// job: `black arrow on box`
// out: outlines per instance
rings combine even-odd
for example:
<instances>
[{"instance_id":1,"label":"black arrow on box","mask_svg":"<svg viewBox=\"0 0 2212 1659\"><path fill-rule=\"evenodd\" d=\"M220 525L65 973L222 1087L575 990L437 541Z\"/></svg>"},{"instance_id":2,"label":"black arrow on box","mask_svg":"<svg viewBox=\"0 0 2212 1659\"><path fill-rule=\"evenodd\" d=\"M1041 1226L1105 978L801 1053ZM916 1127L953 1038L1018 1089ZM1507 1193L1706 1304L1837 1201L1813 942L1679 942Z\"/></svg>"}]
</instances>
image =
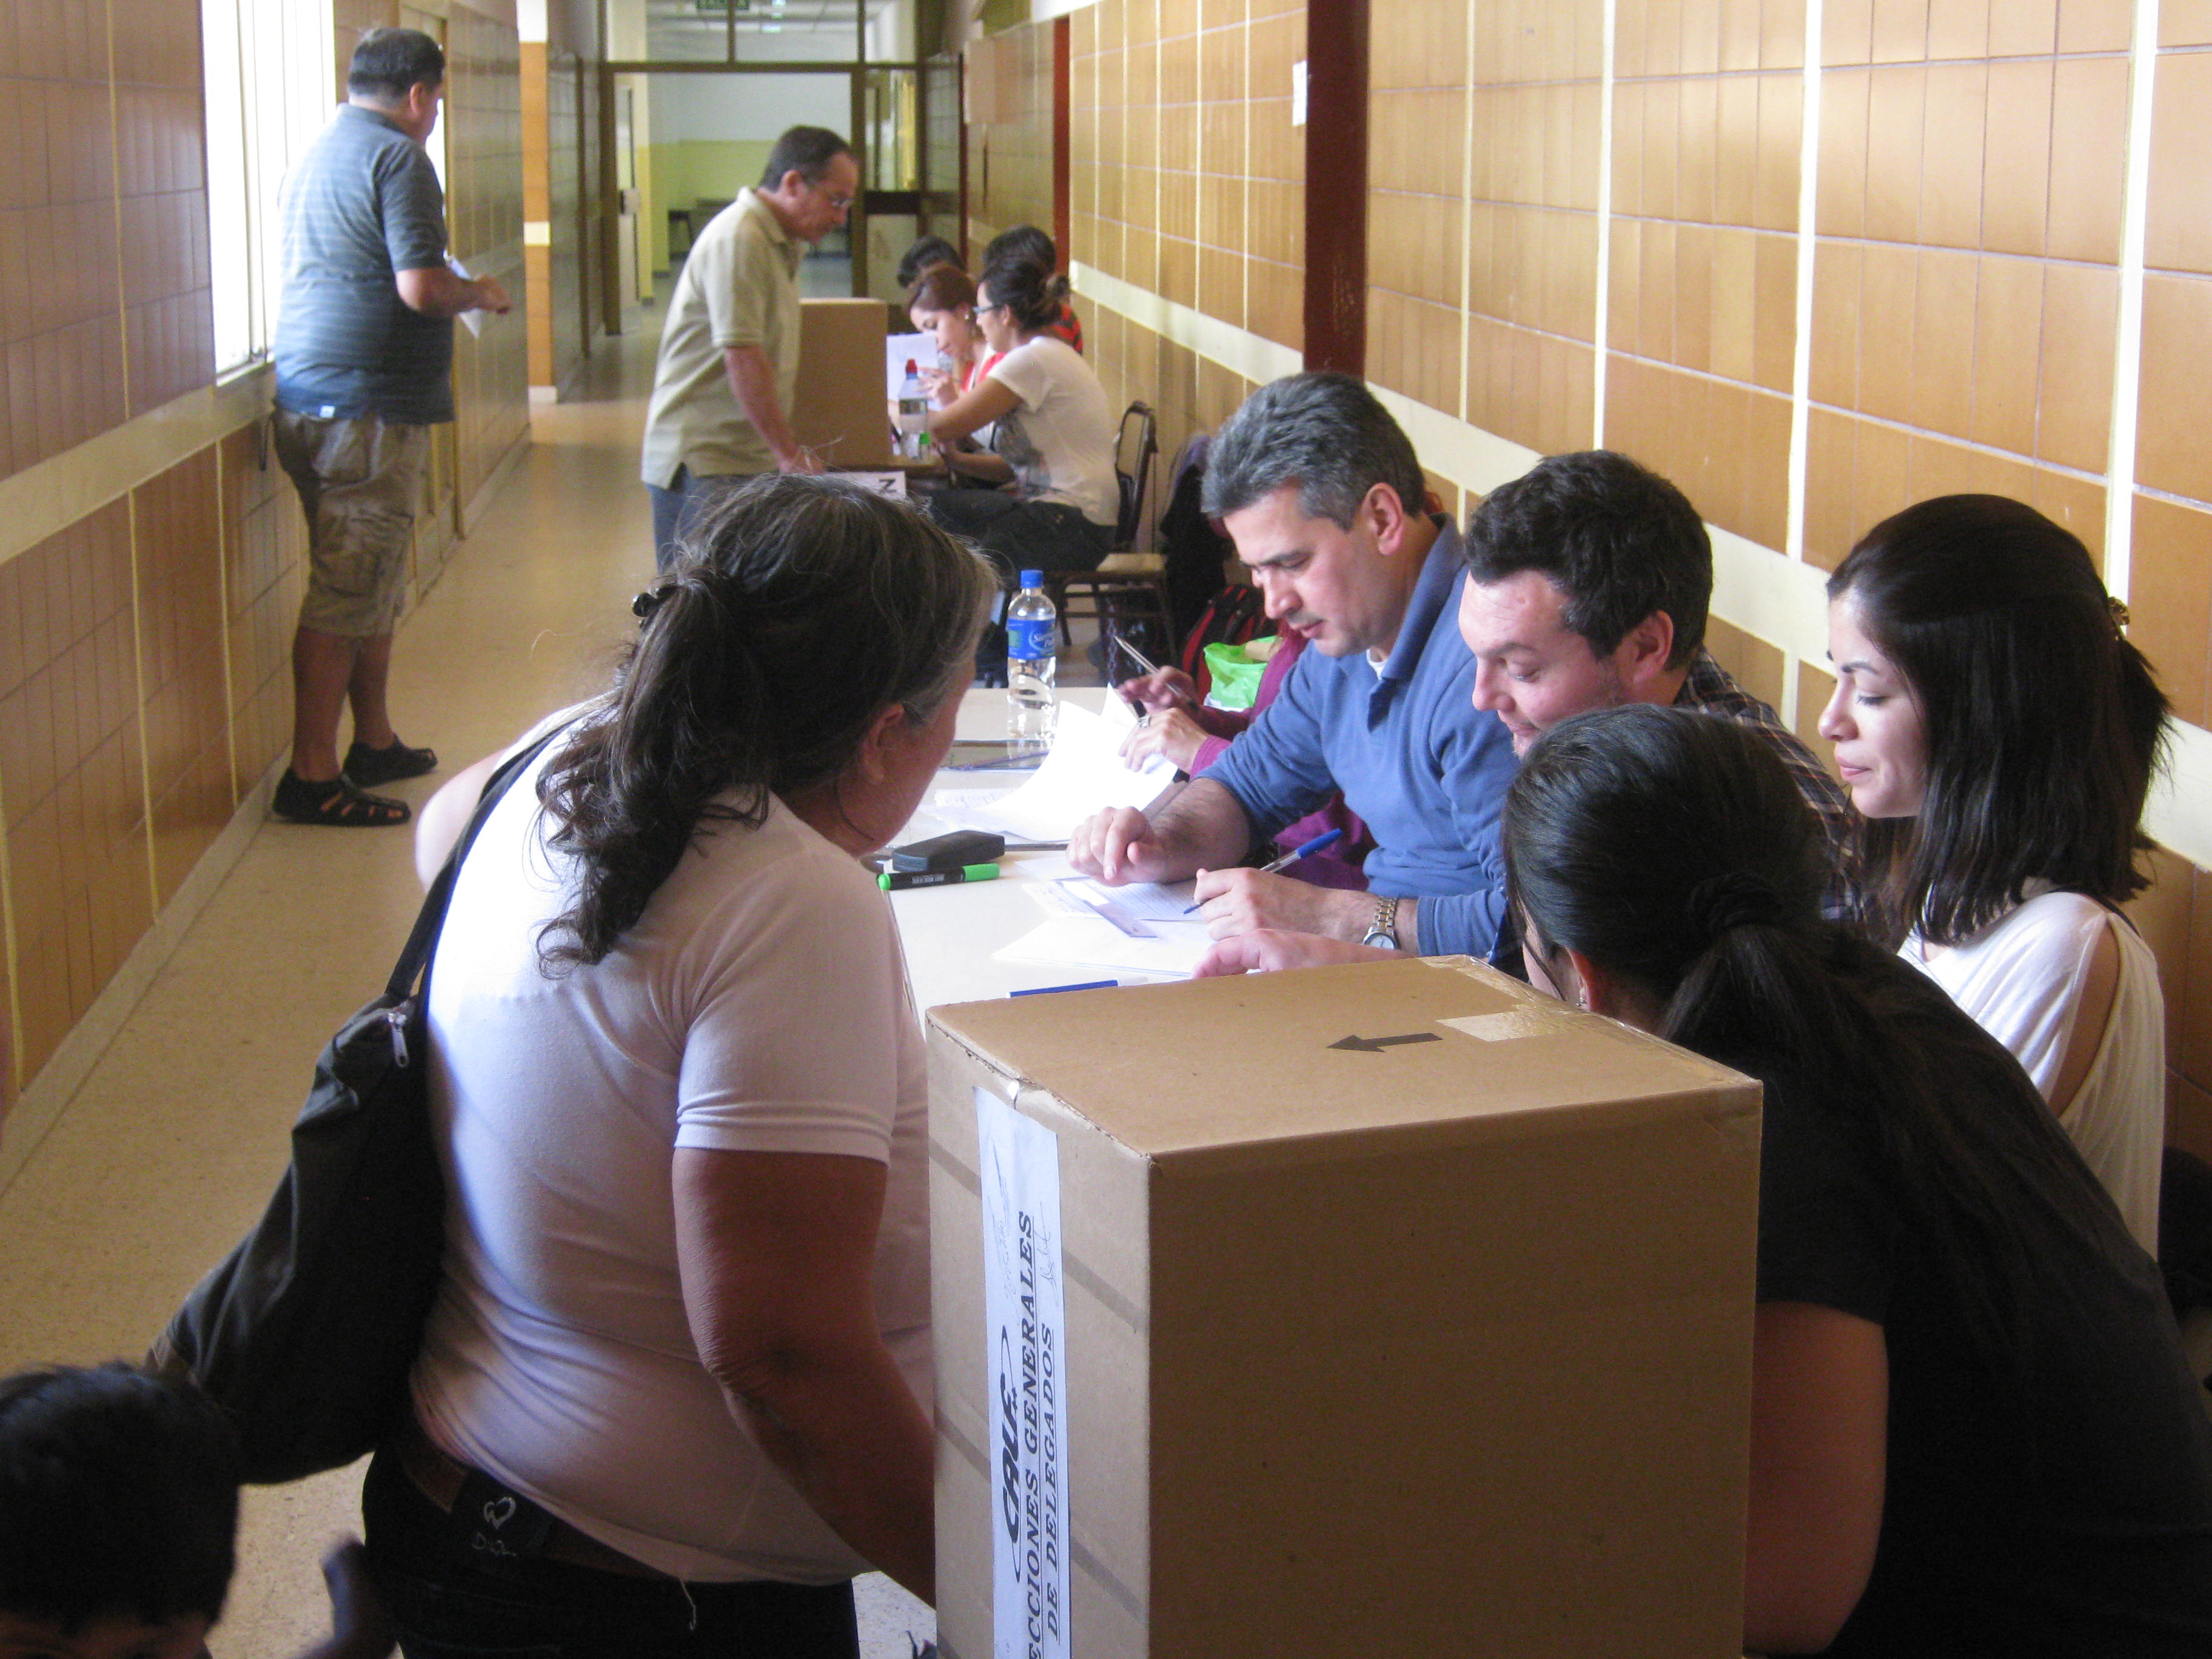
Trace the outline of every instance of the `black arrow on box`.
<instances>
[{"instance_id":1,"label":"black arrow on box","mask_svg":"<svg viewBox=\"0 0 2212 1659\"><path fill-rule=\"evenodd\" d=\"M1372 1038L1348 1036L1328 1045L1333 1049L1371 1053L1379 1053L1389 1047L1418 1042L1437 1042L1443 1039L1434 1032L1418 1033Z\"/></svg>"}]
</instances>

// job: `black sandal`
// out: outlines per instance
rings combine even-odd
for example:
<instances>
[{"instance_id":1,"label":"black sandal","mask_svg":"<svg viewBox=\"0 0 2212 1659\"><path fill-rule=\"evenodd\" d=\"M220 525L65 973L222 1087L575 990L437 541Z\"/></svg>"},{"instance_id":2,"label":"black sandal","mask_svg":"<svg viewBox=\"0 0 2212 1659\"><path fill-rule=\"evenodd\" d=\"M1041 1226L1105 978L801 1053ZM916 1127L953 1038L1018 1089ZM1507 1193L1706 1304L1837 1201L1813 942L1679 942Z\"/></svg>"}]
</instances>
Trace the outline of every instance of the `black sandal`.
<instances>
[{"instance_id":1,"label":"black sandal","mask_svg":"<svg viewBox=\"0 0 2212 1659\"><path fill-rule=\"evenodd\" d=\"M405 824L411 817L411 808L404 801L361 792L343 776L321 781L305 781L289 767L274 791L271 805L276 817L293 823L337 827L391 827Z\"/></svg>"},{"instance_id":2,"label":"black sandal","mask_svg":"<svg viewBox=\"0 0 2212 1659\"><path fill-rule=\"evenodd\" d=\"M410 748L397 738L384 748L372 748L356 740L350 746L341 769L345 778L357 788L369 788L427 775L437 769L438 757L429 748Z\"/></svg>"}]
</instances>

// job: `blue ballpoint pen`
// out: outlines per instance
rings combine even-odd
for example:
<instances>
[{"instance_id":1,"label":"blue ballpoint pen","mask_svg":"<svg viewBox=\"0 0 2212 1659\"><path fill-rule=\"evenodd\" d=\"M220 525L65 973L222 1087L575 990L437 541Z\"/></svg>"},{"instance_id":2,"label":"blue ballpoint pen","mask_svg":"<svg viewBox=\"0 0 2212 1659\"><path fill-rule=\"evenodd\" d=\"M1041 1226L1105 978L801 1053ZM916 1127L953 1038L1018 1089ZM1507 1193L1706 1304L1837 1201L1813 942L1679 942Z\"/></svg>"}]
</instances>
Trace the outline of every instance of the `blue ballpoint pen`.
<instances>
[{"instance_id":1,"label":"blue ballpoint pen","mask_svg":"<svg viewBox=\"0 0 2212 1659\"><path fill-rule=\"evenodd\" d=\"M1341 829L1333 829L1309 840L1288 854L1262 867L1259 873L1271 874L1279 872L1291 864L1330 847L1341 839L1344 833ZM1188 915L1200 908L1204 900L1188 906L1182 914Z\"/></svg>"}]
</instances>

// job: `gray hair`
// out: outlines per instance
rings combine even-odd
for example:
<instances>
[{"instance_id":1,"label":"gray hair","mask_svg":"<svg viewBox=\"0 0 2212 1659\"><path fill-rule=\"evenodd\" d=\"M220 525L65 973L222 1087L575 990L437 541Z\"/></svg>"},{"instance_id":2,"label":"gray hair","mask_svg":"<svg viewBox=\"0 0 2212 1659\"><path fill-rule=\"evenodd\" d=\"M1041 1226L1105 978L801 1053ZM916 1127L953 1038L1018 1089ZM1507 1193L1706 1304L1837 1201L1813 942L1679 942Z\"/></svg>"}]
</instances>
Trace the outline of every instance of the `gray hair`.
<instances>
[{"instance_id":1,"label":"gray hair","mask_svg":"<svg viewBox=\"0 0 2212 1659\"><path fill-rule=\"evenodd\" d=\"M1225 422L1209 449L1202 504L1205 514L1217 517L1248 507L1287 484L1298 485L1301 512L1308 518L1326 518L1348 531L1363 501L1376 483L1390 485L1408 514L1422 512L1427 491L1419 460L1401 428L1361 380L1335 372L1308 372L1273 381L1253 394Z\"/></svg>"},{"instance_id":2,"label":"gray hair","mask_svg":"<svg viewBox=\"0 0 2212 1659\"><path fill-rule=\"evenodd\" d=\"M805 183L817 185L823 181L836 155L851 154L848 142L832 131L817 126L796 125L787 130L775 142L764 167L760 188L772 193L779 188L787 173L796 170Z\"/></svg>"}]
</instances>

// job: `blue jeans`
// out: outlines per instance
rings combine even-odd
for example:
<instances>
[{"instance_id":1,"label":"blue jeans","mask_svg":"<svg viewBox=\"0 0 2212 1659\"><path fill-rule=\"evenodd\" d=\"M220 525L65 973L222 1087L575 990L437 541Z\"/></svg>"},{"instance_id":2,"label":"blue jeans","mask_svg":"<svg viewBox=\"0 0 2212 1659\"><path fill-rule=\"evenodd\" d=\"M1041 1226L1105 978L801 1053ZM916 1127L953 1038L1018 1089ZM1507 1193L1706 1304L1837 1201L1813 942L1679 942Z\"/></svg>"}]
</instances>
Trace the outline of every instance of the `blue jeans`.
<instances>
[{"instance_id":1,"label":"blue jeans","mask_svg":"<svg viewBox=\"0 0 2212 1659\"><path fill-rule=\"evenodd\" d=\"M1020 570L1032 568L1052 574L1095 571L1109 550L1114 530L1087 520L1079 509L1060 502L1020 500L994 490L949 490L931 495L924 502L924 511L946 530L973 543L999 571L1003 586L1011 593ZM1004 684L1006 644L1003 597L979 637L975 656L977 671L986 684Z\"/></svg>"},{"instance_id":2,"label":"blue jeans","mask_svg":"<svg viewBox=\"0 0 2212 1659\"><path fill-rule=\"evenodd\" d=\"M363 1512L372 1573L408 1659L858 1659L857 1630L850 1583L819 1587L774 1583L683 1584L674 1578L630 1577L529 1556L490 1557L472 1547L471 1516L465 1502L449 1514L431 1503L386 1450L373 1460L363 1489ZM514 1497L525 1525L536 1505L501 1489L499 1502Z\"/></svg>"},{"instance_id":3,"label":"blue jeans","mask_svg":"<svg viewBox=\"0 0 2212 1659\"><path fill-rule=\"evenodd\" d=\"M673 563L676 547L681 536L716 495L743 484L756 475L738 474L696 477L689 473L688 467L679 466L666 489L647 484L652 505L656 573L665 577Z\"/></svg>"}]
</instances>

